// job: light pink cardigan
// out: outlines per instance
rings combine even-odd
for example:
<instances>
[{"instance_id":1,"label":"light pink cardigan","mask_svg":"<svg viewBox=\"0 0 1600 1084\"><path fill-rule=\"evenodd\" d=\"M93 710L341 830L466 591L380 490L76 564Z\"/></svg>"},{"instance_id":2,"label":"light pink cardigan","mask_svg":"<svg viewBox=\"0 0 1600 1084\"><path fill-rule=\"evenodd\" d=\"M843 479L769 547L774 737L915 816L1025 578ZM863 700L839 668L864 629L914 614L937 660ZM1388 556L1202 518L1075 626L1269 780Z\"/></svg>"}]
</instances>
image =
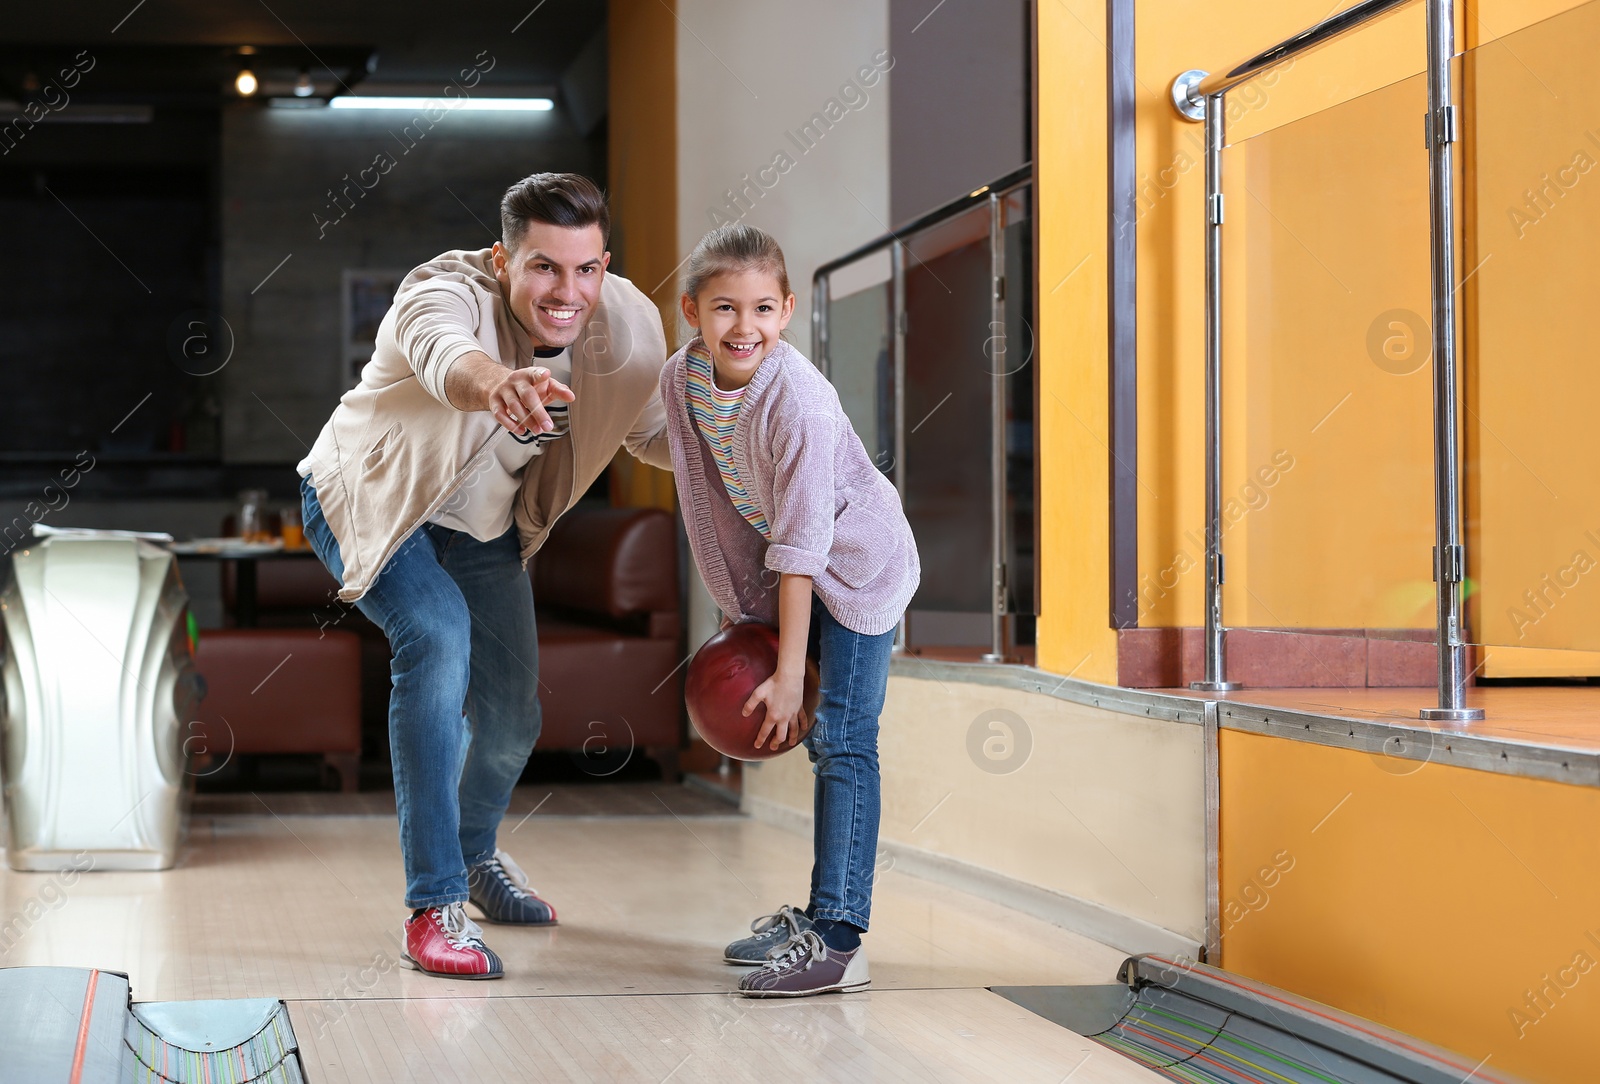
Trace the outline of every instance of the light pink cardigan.
<instances>
[{"instance_id":1,"label":"light pink cardigan","mask_svg":"<svg viewBox=\"0 0 1600 1084\"><path fill-rule=\"evenodd\" d=\"M863 634L876 635L894 629L920 583L920 565L916 545L894 486L873 464L827 379L799 352L781 341L762 362L746 389L734 432L732 453L739 475L771 526L770 545L734 511L710 453L686 409L686 348L673 356L662 371L660 387L678 493L694 558L716 604L735 621L751 617L776 623L776 572L812 576L816 593L839 624Z\"/></svg>"}]
</instances>

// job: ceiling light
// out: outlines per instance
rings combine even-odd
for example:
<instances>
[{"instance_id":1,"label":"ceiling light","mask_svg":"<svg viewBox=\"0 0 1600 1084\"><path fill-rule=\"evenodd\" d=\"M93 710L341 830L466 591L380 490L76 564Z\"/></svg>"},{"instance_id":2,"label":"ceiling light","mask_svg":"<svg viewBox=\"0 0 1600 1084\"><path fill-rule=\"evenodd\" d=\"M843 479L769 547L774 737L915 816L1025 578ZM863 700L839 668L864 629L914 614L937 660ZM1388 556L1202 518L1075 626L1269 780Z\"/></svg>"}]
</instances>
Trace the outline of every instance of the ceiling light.
<instances>
[{"instance_id":1,"label":"ceiling light","mask_svg":"<svg viewBox=\"0 0 1600 1084\"><path fill-rule=\"evenodd\" d=\"M311 96L315 90L307 69L302 69L294 85L293 90L294 95L302 98Z\"/></svg>"},{"instance_id":2,"label":"ceiling light","mask_svg":"<svg viewBox=\"0 0 1600 1084\"><path fill-rule=\"evenodd\" d=\"M331 108L351 109L423 111L429 109L484 111L531 111L540 112L553 110L553 100L549 98L483 98L449 99L435 97L367 96L344 95L332 98L328 103Z\"/></svg>"},{"instance_id":3,"label":"ceiling light","mask_svg":"<svg viewBox=\"0 0 1600 1084\"><path fill-rule=\"evenodd\" d=\"M257 91L259 86L257 78L250 69L246 68L240 71L236 77L235 86L238 93L244 97L253 96Z\"/></svg>"}]
</instances>

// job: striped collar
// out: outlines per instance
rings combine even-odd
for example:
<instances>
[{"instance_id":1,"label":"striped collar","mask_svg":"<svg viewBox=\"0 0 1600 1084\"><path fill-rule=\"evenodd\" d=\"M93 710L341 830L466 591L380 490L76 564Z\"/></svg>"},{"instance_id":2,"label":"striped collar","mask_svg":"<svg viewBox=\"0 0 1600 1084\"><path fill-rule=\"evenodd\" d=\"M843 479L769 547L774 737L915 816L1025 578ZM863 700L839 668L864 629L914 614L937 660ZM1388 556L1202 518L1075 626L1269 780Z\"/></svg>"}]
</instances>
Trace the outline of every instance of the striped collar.
<instances>
[{"instance_id":1,"label":"striped collar","mask_svg":"<svg viewBox=\"0 0 1600 1084\"><path fill-rule=\"evenodd\" d=\"M775 379L788 354L794 353L793 347L780 338L773 348L763 360L744 389L744 399L747 404L758 398ZM697 335L685 349L685 353L710 359L710 351L702 336Z\"/></svg>"},{"instance_id":2,"label":"striped collar","mask_svg":"<svg viewBox=\"0 0 1600 1084\"><path fill-rule=\"evenodd\" d=\"M714 402L725 406L742 402L749 387L749 383L736 389L722 389L716 383L715 361L702 340L697 339L686 351L686 357L702 365L709 374L708 382Z\"/></svg>"}]
</instances>

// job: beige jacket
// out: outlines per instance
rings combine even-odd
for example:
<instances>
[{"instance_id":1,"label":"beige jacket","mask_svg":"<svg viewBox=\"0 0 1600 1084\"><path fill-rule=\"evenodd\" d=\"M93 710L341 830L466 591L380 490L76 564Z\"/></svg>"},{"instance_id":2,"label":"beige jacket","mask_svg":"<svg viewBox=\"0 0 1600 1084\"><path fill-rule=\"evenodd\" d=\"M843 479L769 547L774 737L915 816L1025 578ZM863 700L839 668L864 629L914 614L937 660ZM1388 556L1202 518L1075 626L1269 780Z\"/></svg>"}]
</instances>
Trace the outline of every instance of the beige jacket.
<instances>
[{"instance_id":1,"label":"beige jacket","mask_svg":"<svg viewBox=\"0 0 1600 1084\"><path fill-rule=\"evenodd\" d=\"M489 249L447 252L410 272L398 289L395 302L380 325L372 360L364 367L359 384L344 395L298 472L310 477L345 566L341 600L360 599L396 549L482 467L489 445L503 430L486 411L464 412L450 405L443 390L449 367L464 354L478 349L510 368L530 364L534 342L512 317L491 267ZM658 388L667 353L658 310L629 280L606 274L599 303L571 350L575 401L570 405L568 438L548 443L526 468L513 512L524 566L541 545L557 518L593 483L621 446L650 465L671 469L666 419Z\"/></svg>"}]
</instances>

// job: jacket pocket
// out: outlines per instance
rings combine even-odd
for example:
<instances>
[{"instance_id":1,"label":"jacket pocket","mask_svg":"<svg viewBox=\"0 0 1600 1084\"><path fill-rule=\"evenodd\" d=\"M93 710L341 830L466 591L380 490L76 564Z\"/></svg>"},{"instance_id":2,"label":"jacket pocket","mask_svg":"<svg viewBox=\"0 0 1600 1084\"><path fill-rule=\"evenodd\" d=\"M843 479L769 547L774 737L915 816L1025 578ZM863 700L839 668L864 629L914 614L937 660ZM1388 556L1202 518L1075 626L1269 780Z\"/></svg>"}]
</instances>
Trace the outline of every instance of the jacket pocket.
<instances>
[{"instance_id":1,"label":"jacket pocket","mask_svg":"<svg viewBox=\"0 0 1600 1084\"><path fill-rule=\"evenodd\" d=\"M361 473L366 474L382 464L389 454L391 443L397 440L403 429L402 424L397 422L382 434L364 456L361 463Z\"/></svg>"},{"instance_id":2,"label":"jacket pocket","mask_svg":"<svg viewBox=\"0 0 1600 1084\"><path fill-rule=\"evenodd\" d=\"M835 520L832 545L829 553L828 572L851 588L864 588L877 578L887 564L895 548L893 532L885 521L863 505L852 502L846 506Z\"/></svg>"}]
</instances>

